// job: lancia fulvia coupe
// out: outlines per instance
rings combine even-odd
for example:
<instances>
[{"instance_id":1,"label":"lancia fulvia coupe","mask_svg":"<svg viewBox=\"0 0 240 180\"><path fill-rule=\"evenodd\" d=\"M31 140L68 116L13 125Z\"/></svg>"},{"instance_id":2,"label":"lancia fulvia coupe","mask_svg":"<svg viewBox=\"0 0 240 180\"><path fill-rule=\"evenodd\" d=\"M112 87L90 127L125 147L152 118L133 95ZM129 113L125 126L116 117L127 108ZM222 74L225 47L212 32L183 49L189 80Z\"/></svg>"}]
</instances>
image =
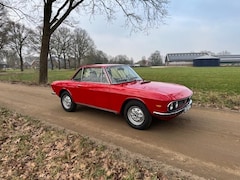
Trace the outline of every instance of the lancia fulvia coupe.
<instances>
[{"instance_id":1,"label":"lancia fulvia coupe","mask_svg":"<svg viewBox=\"0 0 240 180\"><path fill-rule=\"evenodd\" d=\"M192 104L192 91L188 88L182 85L170 83L150 81L142 79L130 66L121 64L95 64L91 65L85 65L80 67L76 72L71 79L67 80L53 81L51 85L54 94L60 97L62 107L66 111L70 112L75 111L78 104L111 112L122 115L130 126L137 129L146 129L150 127L153 117L164 120L169 120L189 110Z\"/></svg>"}]
</instances>

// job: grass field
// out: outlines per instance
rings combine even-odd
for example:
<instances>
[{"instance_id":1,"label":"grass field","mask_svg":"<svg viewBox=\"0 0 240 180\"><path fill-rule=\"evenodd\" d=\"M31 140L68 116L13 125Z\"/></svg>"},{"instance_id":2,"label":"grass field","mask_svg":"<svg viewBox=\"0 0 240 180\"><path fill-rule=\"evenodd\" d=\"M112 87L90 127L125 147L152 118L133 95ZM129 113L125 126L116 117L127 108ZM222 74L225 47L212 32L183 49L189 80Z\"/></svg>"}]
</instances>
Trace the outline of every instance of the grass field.
<instances>
[{"instance_id":1,"label":"grass field","mask_svg":"<svg viewBox=\"0 0 240 180\"><path fill-rule=\"evenodd\" d=\"M189 67L171 67L169 68L140 68L135 70L145 79L155 80L158 81L171 82L185 85L190 88L196 90L201 91L205 91L226 92L231 94L236 93L240 94L240 67L219 67L213 68L207 67L203 68Z\"/></svg>"},{"instance_id":2,"label":"grass field","mask_svg":"<svg viewBox=\"0 0 240 180\"><path fill-rule=\"evenodd\" d=\"M240 102L240 67L203 67L199 68L195 67L179 67L157 68L146 68L138 67L140 68L135 68L136 72L143 78L148 80L168 82L182 84L192 89L194 93L193 100L198 104L217 107L227 107L233 109L239 110ZM0 73L0 80L9 81L18 81L30 83L37 83L38 79L38 71L34 70L25 70L23 73L18 70L9 71ZM70 79L73 74L76 70L50 70L48 75L49 83L56 80Z\"/></svg>"},{"instance_id":3,"label":"grass field","mask_svg":"<svg viewBox=\"0 0 240 180\"><path fill-rule=\"evenodd\" d=\"M170 82L175 83L182 84L192 89L194 93L193 97L194 103L199 105L207 107L222 108L228 108L234 110L240 110L240 67L204 67L199 68L195 67L170 67L168 68L137 68L136 70L144 79L148 79L158 81Z\"/></svg>"}]
</instances>

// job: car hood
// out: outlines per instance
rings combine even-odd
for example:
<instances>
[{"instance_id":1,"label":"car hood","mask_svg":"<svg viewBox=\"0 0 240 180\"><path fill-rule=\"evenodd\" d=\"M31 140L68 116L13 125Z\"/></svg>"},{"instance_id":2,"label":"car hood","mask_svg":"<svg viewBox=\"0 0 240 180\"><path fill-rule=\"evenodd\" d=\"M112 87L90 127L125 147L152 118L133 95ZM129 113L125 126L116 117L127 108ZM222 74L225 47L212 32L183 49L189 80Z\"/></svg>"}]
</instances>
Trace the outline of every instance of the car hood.
<instances>
[{"instance_id":1,"label":"car hood","mask_svg":"<svg viewBox=\"0 0 240 180\"><path fill-rule=\"evenodd\" d=\"M128 82L127 87L133 89L131 88L136 89L140 91L147 91L148 93L157 94L161 94L161 95L169 97L171 99L180 99L192 96L192 91L188 88L182 85L170 83L150 81L138 81L134 83L129 83Z\"/></svg>"}]
</instances>

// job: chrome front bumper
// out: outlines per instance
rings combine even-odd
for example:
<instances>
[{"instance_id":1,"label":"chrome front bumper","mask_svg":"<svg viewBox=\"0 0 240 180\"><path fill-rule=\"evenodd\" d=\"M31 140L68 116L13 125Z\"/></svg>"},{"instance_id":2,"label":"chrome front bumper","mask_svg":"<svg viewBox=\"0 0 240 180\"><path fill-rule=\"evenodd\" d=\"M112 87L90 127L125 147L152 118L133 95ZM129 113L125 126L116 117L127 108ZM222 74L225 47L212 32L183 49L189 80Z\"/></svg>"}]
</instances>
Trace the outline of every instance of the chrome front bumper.
<instances>
[{"instance_id":1,"label":"chrome front bumper","mask_svg":"<svg viewBox=\"0 0 240 180\"><path fill-rule=\"evenodd\" d=\"M191 110L192 104L192 100L190 100L187 105L183 108L173 112L168 112L164 113L155 111L153 113L154 115L165 116L170 116L178 114L185 112L187 112L190 108Z\"/></svg>"}]
</instances>

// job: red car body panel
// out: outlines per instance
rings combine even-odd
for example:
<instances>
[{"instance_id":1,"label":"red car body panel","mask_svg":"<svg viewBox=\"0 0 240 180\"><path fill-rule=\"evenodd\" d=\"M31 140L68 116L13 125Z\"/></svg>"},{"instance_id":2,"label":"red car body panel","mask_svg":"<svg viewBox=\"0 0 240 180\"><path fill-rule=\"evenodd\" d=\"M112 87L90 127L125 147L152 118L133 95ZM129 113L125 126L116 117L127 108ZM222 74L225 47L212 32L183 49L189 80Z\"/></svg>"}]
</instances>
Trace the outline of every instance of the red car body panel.
<instances>
[{"instance_id":1,"label":"red car body panel","mask_svg":"<svg viewBox=\"0 0 240 180\"><path fill-rule=\"evenodd\" d=\"M117 83L119 84L105 83L91 82L79 81L73 80L56 81L51 84L53 91L60 97L62 91L68 91L72 97L73 101L78 104L81 104L117 113L121 113L122 109L127 101L132 100L136 100L140 101L145 104L148 110L152 115L160 117L162 119L170 119L178 115L186 110L186 105L191 106L191 101L192 91L186 87L181 85L168 83L158 82L150 82L141 80L137 80L129 82ZM169 113L168 106L172 101L177 101L181 102L182 99L184 102L177 112ZM82 67L98 67L103 68L115 65L96 65L92 66L86 66ZM185 102L186 98L189 100Z\"/></svg>"}]
</instances>

